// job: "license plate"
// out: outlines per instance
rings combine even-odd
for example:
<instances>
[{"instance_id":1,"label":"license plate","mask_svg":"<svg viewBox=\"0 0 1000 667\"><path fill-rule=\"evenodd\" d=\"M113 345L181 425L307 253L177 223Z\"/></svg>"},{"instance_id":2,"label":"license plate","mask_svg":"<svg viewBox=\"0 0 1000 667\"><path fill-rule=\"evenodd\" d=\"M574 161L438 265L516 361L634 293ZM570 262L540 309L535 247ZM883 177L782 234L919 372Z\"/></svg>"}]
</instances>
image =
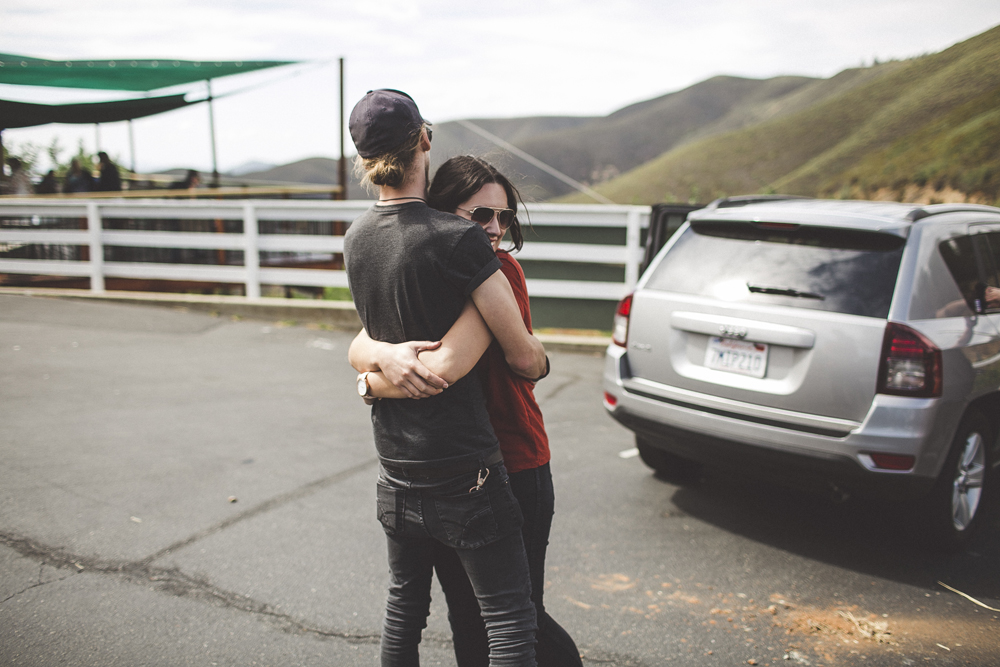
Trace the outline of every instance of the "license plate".
<instances>
[{"instance_id":1,"label":"license plate","mask_svg":"<svg viewBox=\"0 0 1000 667\"><path fill-rule=\"evenodd\" d=\"M763 379L766 371L768 350L768 345L764 344L726 338L711 337L708 342L705 358L705 366L709 368Z\"/></svg>"}]
</instances>

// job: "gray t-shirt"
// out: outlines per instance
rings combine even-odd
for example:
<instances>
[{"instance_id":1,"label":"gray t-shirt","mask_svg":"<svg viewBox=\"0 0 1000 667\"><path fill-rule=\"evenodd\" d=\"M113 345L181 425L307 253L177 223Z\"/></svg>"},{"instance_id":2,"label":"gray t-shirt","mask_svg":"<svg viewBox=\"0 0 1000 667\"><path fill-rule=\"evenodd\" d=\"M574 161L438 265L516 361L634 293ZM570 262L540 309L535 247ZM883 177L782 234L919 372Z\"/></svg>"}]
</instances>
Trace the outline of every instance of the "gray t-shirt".
<instances>
[{"instance_id":1,"label":"gray t-shirt","mask_svg":"<svg viewBox=\"0 0 1000 667\"><path fill-rule=\"evenodd\" d=\"M433 210L420 201L372 208L353 221L345 236L345 262L352 296L365 329L372 339L397 344L409 340L440 340L457 319L469 295L501 266L482 227L463 218ZM480 381L475 369L440 394L426 399L380 400L373 405L372 417L376 448L381 459L388 463L430 462L434 465L452 464L481 457L498 447L487 413Z\"/></svg>"}]
</instances>

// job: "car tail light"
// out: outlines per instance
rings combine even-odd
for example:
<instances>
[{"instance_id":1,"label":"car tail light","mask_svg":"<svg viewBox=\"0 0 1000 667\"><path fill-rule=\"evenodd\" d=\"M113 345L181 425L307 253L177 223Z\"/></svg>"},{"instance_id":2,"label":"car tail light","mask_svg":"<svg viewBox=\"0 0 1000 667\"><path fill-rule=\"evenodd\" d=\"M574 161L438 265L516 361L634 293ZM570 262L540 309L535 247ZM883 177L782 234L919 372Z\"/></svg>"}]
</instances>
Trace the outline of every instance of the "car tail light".
<instances>
[{"instance_id":1,"label":"car tail light","mask_svg":"<svg viewBox=\"0 0 1000 667\"><path fill-rule=\"evenodd\" d=\"M942 370L941 351L928 339L917 331L899 323L889 322L886 328L883 344L877 389L877 393L918 397L937 397L941 395L942 387Z\"/></svg>"},{"instance_id":2,"label":"car tail light","mask_svg":"<svg viewBox=\"0 0 1000 667\"><path fill-rule=\"evenodd\" d=\"M872 453L868 455L876 467L882 469L903 471L912 469L915 462L915 457L910 455L900 455L880 453Z\"/></svg>"},{"instance_id":3,"label":"car tail light","mask_svg":"<svg viewBox=\"0 0 1000 667\"><path fill-rule=\"evenodd\" d=\"M633 295L629 294L619 302L614 318L614 323L612 340L617 346L626 347L629 321Z\"/></svg>"},{"instance_id":4,"label":"car tail light","mask_svg":"<svg viewBox=\"0 0 1000 667\"><path fill-rule=\"evenodd\" d=\"M609 408L613 408L617 406L618 400L615 396L608 392L604 392L604 404Z\"/></svg>"}]
</instances>

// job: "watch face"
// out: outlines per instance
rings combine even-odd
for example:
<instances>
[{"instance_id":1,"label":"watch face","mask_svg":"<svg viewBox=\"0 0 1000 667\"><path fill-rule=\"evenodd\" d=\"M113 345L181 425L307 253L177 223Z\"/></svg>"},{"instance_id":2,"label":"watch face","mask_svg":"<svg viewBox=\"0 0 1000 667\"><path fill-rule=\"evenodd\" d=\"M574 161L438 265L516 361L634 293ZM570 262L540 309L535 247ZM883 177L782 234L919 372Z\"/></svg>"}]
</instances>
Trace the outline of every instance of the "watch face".
<instances>
[{"instance_id":1,"label":"watch face","mask_svg":"<svg viewBox=\"0 0 1000 667\"><path fill-rule=\"evenodd\" d=\"M367 380L366 376L361 376L357 382L357 388L359 395L363 397L367 395L368 391Z\"/></svg>"}]
</instances>

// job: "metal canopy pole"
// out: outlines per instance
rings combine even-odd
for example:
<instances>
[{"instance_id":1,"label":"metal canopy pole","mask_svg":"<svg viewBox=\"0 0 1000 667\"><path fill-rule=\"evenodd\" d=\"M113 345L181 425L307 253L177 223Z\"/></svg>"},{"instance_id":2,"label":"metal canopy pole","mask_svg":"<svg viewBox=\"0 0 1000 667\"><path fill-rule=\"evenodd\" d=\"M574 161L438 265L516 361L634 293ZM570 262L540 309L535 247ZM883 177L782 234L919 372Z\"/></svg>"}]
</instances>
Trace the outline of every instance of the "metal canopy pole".
<instances>
[{"instance_id":1,"label":"metal canopy pole","mask_svg":"<svg viewBox=\"0 0 1000 667\"><path fill-rule=\"evenodd\" d=\"M212 185L213 188L219 188L219 174L217 164L216 141L213 99L211 83L211 79L206 80L208 95L208 101L210 128L213 174Z\"/></svg>"},{"instance_id":2,"label":"metal canopy pole","mask_svg":"<svg viewBox=\"0 0 1000 667\"><path fill-rule=\"evenodd\" d=\"M344 111L345 107L344 102L344 59L342 56L339 60L340 106L340 156L338 168L338 177L341 190L340 196L343 201L348 199L347 167L345 153L345 135L344 131L345 121Z\"/></svg>"},{"instance_id":3,"label":"metal canopy pole","mask_svg":"<svg viewBox=\"0 0 1000 667\"><path fill-rule=\"evenodd\" d=\"M131 170L133 174L137 173L136 164L134 135L132 119L128 119L129 140L131 163Z\"/></svg>"}]
</instances>

